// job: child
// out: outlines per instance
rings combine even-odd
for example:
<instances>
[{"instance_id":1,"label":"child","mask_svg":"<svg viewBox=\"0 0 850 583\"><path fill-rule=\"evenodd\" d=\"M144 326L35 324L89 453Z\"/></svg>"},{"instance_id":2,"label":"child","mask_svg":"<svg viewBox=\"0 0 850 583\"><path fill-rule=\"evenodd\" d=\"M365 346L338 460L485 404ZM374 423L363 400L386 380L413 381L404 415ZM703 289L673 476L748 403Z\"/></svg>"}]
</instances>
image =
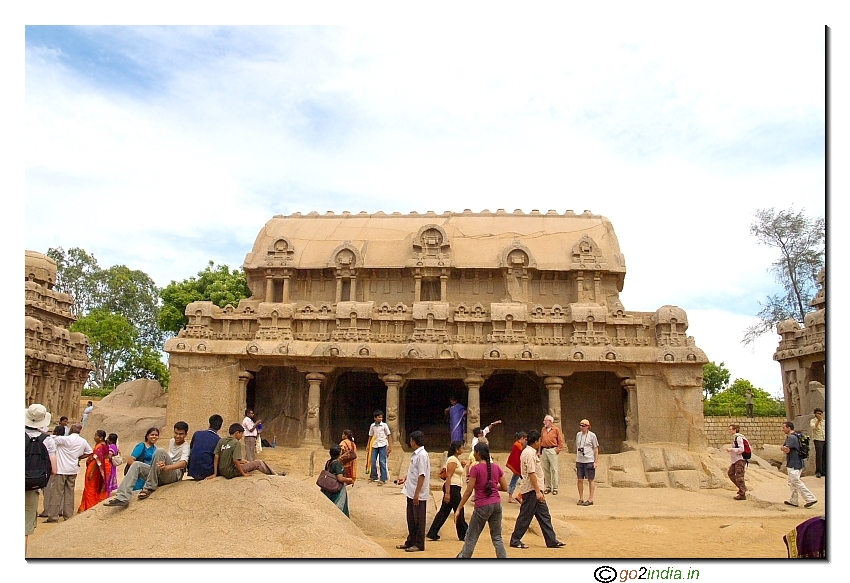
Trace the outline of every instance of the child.
<instances>
[{"instance_id":1,"label":"child","mask_svg":"<svg viewBox=\"0 0 850 583\"><path fill-rule=\"evenodd\" d=\"M239 476L246 476L250 471L259 470L266 475L278 475L262 460L246 461L242 459L242 447L241 440L245 434L244 426L234 422L229 428L229 437L222 438L218 443L214 451L214 467L213 474L206 479L214 478L219 475L229 479Z\"/></svg>"}]
</instances>

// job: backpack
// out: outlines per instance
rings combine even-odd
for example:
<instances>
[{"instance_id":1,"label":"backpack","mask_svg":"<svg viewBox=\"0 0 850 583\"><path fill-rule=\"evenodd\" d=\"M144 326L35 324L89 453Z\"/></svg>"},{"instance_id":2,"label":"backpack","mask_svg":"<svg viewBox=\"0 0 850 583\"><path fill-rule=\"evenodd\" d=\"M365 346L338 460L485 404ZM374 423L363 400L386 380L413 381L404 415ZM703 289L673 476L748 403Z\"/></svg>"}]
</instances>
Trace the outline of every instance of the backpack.
<instances>
[{"instance_id":1,"label":"backpack","mask_svg":"<svg viewBox=\"0 0 850 583\"><path fill-rule=\"evenodd\" d=\"M25 433L25 490L29 491L41 489L46 487L52 472L52 468L47 447L43 444L48 435L43 434L33 437Z\"/></svg>"},{"instance_id":2,"label":"backpack","mask_svg":"<svg viewBox=\"0 0 850 583\"><path fill-rule=\"evenodd\" d=\"M794 432L794 435L798 438L800 446L798 453L799 458L803 460L809 458L810 437L800 432Z\"/></svg>"},{"instance_id":3,"label":"backpack","mask_svg":"<svg viewBox=\"0 0 850 583\"><path fill-rule=\"evenodd\" d=\"M748 440L741 434L736 434L736 446L738 436L743 442L743 446L744 450L742 454L742 458L748 462L752 456L752 452L751 447Z\"/></svg>"}]
</instances>

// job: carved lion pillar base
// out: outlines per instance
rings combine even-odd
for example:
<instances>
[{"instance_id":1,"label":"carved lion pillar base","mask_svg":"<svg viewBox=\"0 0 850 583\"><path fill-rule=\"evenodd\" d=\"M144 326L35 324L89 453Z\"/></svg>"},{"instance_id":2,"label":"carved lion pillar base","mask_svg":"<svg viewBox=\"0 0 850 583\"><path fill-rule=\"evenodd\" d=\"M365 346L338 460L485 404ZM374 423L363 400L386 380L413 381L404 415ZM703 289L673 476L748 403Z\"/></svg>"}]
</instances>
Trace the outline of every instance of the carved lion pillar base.
<instances>
[{"instance_id":1,"label":"carved lion pillar base","mask_svg":"<svg viewBox=\"0 0 850 583\"><path fill-rule=\"evenodd\" d=\"M473 438L472 429L479 426L480 422L480 388L484 381L482 376L474 372L470 372L463 382L468 387L467 404L467 420L466 443L471 443Z\"/></svg>"},{"instance_id":2,"label":"carved lion pillar base","mask_svg":"<svg viewBox=\"0 0 850 583\"><path fill-rule=\"evenodd\" d=\"M552 416L554 420L553 423L560 427L561 423L561 412L560 391L563 385L564 381L561 377L546 377L544 380L544 384L548 390L548 414Z\"/></svg>"},{"instance_id":3,"label":"carved lion pillar base","mask_svg":"<svg viewBox=\"0 0 850 583\"><path fill-rule=\"evenodd\" d=\"M381 378L387 387L386 408L386 422L390 429L393 444L400 447L404 444L400 434L398 414L399 404L399 385L405 380L401 376L394 374L387 374Z\"/></svg>"},{"instance_id":4,"label":"carved lion pillar base","mask_svg":"<svg viewBox=\"0 0 850 583\"><path fill-rule=\"evenodd\" d=\"M306 377L309 386L306 430L303 443L306 445L314 445L321 446L322 442L321 433L319 425L320 398L321 384L326 378L324 374L318 373L308 373Z\"/></svg>"}]
</instances>

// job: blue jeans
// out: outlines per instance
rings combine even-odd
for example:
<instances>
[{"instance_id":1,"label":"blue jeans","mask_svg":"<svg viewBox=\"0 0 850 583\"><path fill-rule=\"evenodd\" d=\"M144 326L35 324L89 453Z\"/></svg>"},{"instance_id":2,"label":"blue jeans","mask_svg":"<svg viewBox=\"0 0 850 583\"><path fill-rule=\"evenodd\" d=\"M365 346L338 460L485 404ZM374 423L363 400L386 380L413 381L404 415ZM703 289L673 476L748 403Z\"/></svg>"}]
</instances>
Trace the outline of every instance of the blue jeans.
<instances>
[{"instance_id":1,"label":"blue jeans","mask_svg":"<svg viewBox=\"0 0 850 583\"><path fill-rule=\"evenodd\" d=\"M513 493L517 484L521 478L522 477L518 474L514 474L509 484L508 491L510 497Z\"/></svg>"},{"instance_id":2,"label":"blue jeans","mask_svg":"<svg viewBox=\"0 0 850 583\"><path fill-rule=\"evenodd\" d=\"M494 546L497 558L507 558L507 554L502 538L501 529L503 513L501 503L494 503L478 507L474 509L464 541L464 545L461 551L456 558L471 558L480 535L483 530L485 524L489 524L490 534L491 540Z\"/></svg>"},{"instance_id":3,"label":"blue jeans","mask_svg":"<svg viewBox=\"0 0 850 583\"><path fill-rule=\"evenodd\" d=\"M380 481L385 482L388 480L387 462L387 446L381 447L373 447L371 453L371 464L370 479L375 480L377 477L377 462L380 458Z\"/></svg>"}]
</instances>

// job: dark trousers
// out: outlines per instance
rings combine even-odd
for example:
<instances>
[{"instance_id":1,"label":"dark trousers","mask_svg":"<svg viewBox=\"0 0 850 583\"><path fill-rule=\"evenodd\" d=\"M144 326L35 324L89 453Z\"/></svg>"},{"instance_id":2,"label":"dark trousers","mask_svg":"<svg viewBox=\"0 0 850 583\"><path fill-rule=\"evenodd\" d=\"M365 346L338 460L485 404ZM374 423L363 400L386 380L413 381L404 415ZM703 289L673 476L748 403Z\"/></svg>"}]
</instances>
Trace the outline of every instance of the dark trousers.
<instances>
[{"instance_id":1,"label":"dark trousers","mask_svg":"<svg viewBox=\"0 0 850 583\"><path fill-rule=\"evenodd\" d=\"M825 476L826 470L826 464L825 441L814 440L815 449L816 455L816 473L820 474L821 476Z\"/></svg>"},{"instance_id":2,"label":"dark trousers","mask_svg":"<svg viewBox=\"0 0 850 583\"><path fill-rule=\"evenodd\" d=\"M510 539L510 545L518 545L530 526L532 518L536 518L544 538L545 543L547 547L552 547L558 542L557 537L552 525L550 513L546 502L537 500L535 492L532 490L523 494L523 498L521 508L515 524L515 527Z\"/></svg>"},{"instance_id":3,"label":"dark trousers","mask_svg":"<svg viewBox=\"0 0 850 583\"><path fill-rule=\"evenodd\" d=\"M438 512L435 516L431 526L428 531L427 536L433 539L437 538L440 530L453 509L459 514L455 523L457 536L462 542L465 538L468 527L464 515L464 509L458 507L462 497L461 491L461 487L456 485L450 485L450 502L446 503L443 495L442 499L442 504Z\"/></svg>"},{"instance_id":4,"label":"dark trousers","mask_svg":"<svg viewBox=\"0 0 850 583\"><path fill-rule=\"evenodd\" d=\"M753 416L753 404L749 403L751 404L746 404L746 416L752 418Z\"/></svg>"},{"instance_id":5,"label":"dark trousers","mask_svg":"<svg viewBox=\"0 0 850 583\"><path fill-rule=\"evenodd\" d=\"M738 494L742 495L746 493L747 489L745 485L745 467L746 463L743 459L737 461L730 465L727 474L731 481L735 484L738 489Z\"/></svg>"},{"instance_id":6,"label":"dark trousers","mask_svg":"<svg viewBox=\"0 0 850 583\"><path fill-rule=\"evenodd\" d=\"M407 505L406 514L408 530L408 536L405 542L405 546L416 546L421 550L425 550L426 514L428 500L420 500L417 505L414 505L412 498L407 498Z\"/></svg>"}]
</instances>

